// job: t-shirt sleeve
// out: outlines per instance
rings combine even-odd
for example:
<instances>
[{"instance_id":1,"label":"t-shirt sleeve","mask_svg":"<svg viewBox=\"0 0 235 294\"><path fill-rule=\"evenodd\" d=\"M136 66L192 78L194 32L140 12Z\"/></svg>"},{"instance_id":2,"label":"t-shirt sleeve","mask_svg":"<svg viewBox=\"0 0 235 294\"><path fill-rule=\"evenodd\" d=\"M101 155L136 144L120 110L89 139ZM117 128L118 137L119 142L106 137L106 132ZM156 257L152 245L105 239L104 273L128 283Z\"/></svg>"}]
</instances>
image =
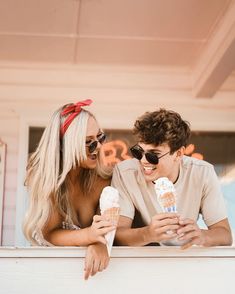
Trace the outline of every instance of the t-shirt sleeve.
<instances>
[{"instance_id":1,"label":"t-shirt sleeve","mask_svg":"<svg viewBox=\"0 0 235 294\"><path fill-rule=\"evenodd\" d=\"M225 203L218 178L213 167L214 166L208 166L204 176L205 178L205 183L203 189L203 195L201 205L201 212L204 220L207 226L213 225L214 224L222 220L227 218L227 214L226 210Z\"/></svg>"},{"instance_id":2,"label":"t-shirt sleeve","mask_svg":"<svg viewBox=\"0 0 235 294\"><path fill-rule=\"evenodd\" d=\"M111 185L119 191L120 199L119 198L120 208L120 215L123 216L130 217L128 218L134 219L135 212L135 208L132 201L130 196L126 188L125 184L123 180L123 176L124 176L117 165L116 165L113 171L113 173Z\"/></svg>"}]
</instances>

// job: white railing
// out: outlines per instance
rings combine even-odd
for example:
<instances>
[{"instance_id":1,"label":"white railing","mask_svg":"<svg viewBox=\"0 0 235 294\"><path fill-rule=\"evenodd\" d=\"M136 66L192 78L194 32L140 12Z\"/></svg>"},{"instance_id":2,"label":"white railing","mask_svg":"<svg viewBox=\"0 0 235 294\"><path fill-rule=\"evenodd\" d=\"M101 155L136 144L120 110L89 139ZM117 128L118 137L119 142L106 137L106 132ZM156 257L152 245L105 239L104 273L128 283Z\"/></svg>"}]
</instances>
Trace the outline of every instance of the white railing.
<instances>
[{"instance_id":1,"label":"white railing","mask_svg":"<svg viewBox=\"0 0 235 294\"><path fill-rule=\"evenodd\" d=\"M119 293L123 294L127 293L166 294L164 293L185 294L203 293L235 294L235 285L234 281L235 273L235 247L224 247L202 248L195 247L184 251L177 247L117 247L113 248L109 267L104 271L91 278L87 281L84 280L83 275L85 248L67 247L41 248L43 247L19 248L0 247L0 293L3 294L51 294L73 293L84 294L89 293L112 294Z\"/></svg>"}]
</instances>

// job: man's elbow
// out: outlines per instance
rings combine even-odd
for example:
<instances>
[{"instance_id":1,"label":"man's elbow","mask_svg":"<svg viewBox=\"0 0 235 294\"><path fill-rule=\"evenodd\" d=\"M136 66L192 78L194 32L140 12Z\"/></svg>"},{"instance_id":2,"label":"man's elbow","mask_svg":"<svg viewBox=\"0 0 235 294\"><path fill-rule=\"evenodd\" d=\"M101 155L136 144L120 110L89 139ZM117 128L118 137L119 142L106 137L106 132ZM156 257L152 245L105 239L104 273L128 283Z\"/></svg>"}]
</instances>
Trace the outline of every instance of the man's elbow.
<instances>
[{"instance_id":1,"label":"man's elbow","mask_svg":"<svg viewBox=\"0 0 235 294\"><path fill-rule=\"evenodd\" d=\"M231 232L228 232L227 244L225 245L230 246L233 244L233 237Z\"/></svg>"},{"instance_id":2,"label":"man's elbow","mask_svg":"<svg viewBox=\"0 0 235 294\"><path fill-rule=\"evenodd\" d=\"M224 229L225 231L223 238L223 241L221 245L224 246L231 246L233 243L233 238L232 233L230 229Z\"/></svg>"}]
</instances>

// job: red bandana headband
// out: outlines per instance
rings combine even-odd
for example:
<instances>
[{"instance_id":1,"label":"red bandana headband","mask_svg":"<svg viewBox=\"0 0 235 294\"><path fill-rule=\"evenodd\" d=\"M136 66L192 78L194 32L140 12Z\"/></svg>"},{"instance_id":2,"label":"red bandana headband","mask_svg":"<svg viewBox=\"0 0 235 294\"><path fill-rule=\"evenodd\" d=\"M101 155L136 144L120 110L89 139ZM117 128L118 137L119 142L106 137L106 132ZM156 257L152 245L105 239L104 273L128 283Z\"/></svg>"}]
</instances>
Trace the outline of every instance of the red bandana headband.
<instances>
[{"instance_id":1,"label":"red bandana headband","mask_svg":"<svg viewBox=\"0 0 235 294\"><path fill-rule=\"evenodd\" d=\"M73 120L81 111L83 109L80 107L84 106L88 106L93 102L91 99L87 99L79 102L75 104L70 105L64 108L62 112L61 111L61 116L65 116L69 114L70 114L66 119L61 127L60 131L61 137L63 137L66 131Z\"/></svg>"}]
</instances>

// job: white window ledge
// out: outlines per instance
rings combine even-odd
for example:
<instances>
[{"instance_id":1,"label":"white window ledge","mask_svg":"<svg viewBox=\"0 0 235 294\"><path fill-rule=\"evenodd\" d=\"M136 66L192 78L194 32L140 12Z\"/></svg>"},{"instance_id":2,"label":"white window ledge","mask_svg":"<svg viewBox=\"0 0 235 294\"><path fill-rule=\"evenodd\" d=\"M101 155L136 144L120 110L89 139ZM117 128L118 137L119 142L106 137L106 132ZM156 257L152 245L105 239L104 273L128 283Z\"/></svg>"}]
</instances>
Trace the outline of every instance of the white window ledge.
<instances>
[{"instance_id":1,"label":"white window ledge","mask_svg":"<svg viewBox=\"0 0 235 294\"><path fill-rule=\"evenodd\" d=\"M168 294L172 293L177 294L196 294L221 293L231 294L235 293L234 279L235 267L235 247L218 247L204 248L194 247L184 251L177 247L113 247L110 263L106 270L92 277L87 281L84 280L84 265L86 248L68 247L55 247L51 248L35 247L22 248L0 247L0 289L1 294L42 294L98 293L123 294L128 293Z\"/></svg>"},{"instance_id":2,"label":"white window ledge","mask_svg":"<svg viewBox=\"0 0 235 294\"><path fill-rule=\"evenodd\" d=\"M111 258L128 258L132 257L139 258L183 258L187 257L194 258L210 257L217 258L226 258L228 257L235 258L235 246L202 247L192 247L186 250L182 250L177 246L156 246L134 247L118 246L112 248ZM20 257L25 258L29 257L34 258L46 258L51 257L60 258L84 258L86 253L86 247L40 247L34 246L32 247L0 247L0 258L5 257Z\"/></svg>"}]
</instances>

